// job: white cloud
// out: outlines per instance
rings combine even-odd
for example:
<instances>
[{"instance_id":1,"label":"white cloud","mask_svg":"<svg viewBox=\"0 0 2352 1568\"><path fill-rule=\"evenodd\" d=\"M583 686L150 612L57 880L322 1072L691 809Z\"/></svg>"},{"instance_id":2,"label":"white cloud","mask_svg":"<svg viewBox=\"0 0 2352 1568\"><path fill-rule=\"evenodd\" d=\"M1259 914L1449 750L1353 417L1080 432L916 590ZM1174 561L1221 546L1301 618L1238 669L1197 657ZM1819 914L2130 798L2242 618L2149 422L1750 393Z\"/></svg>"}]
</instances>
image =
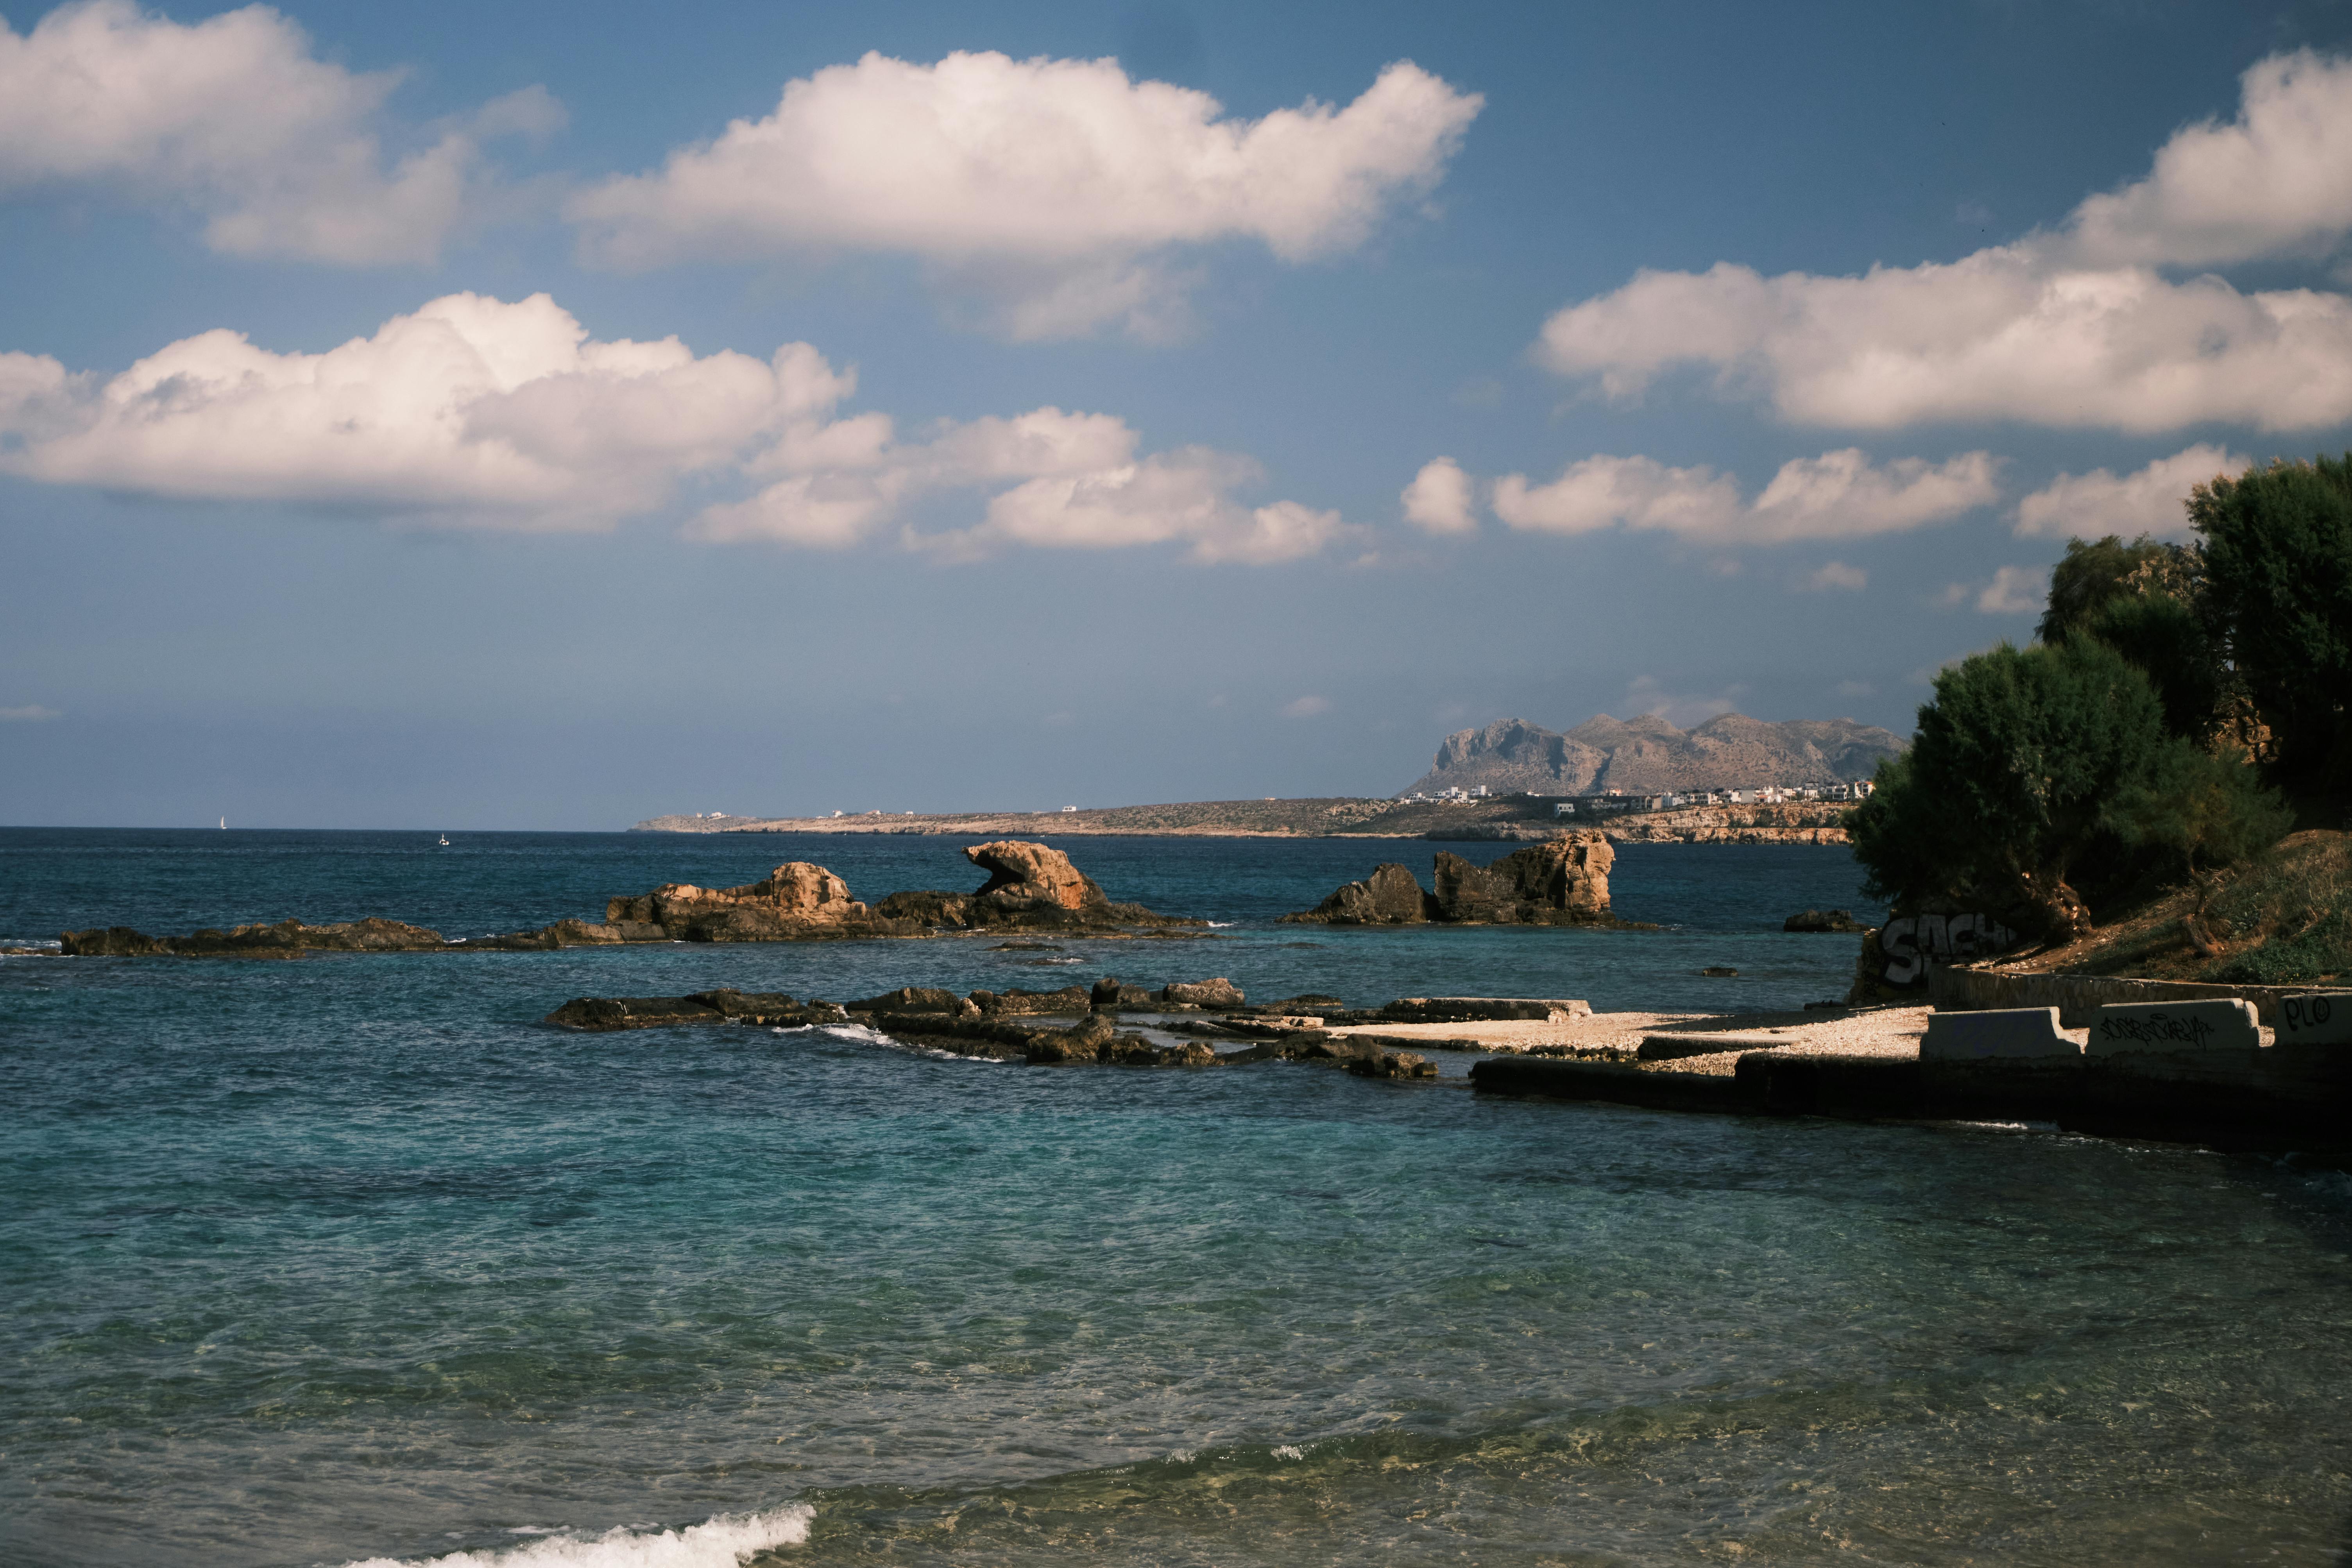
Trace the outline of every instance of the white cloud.
<instances>
[{"instance_id":1,"label":"white cloud","mask_svg":"<svg viewBox=\"0 0 2352 1568\"><path fill-rule=\"evenodd\" d=\"M678 475L728 464L777 426L789 408L780 365L726 352L699 359L676 340L599 342L543 293L512 304L470 293L443 297L324 353L274 353L224 328L178 341L104 382L40 357L0 353L0 469L36 479L173 498L278 501L527 529L596 529L663 504Z\"/></svg>"},{"instance_id":2,"label":"white cloud","mask_svg":"<svg viewBox=\"0 0 2352 1568\"><path fill-rule=\"evenodd\" d=\"M2178 131L2156 154L2151 174L2114 193L2090 197L2075 210L2067 237L2078 255L2095 263L2206 266L2294 253L2325 254L2352 228L2352 60L2326 58L2305 50L2263 58L2242 74L2241 114L2230 123L2209 121Z\"/></svg>"},{"instance_id":3,"label":"white cloud","mask_svg":"<svg viewBox=\"0 0 2352 1568\"><path fill-rule=\"evenodd\" d=\"M1867 588L1868 575L1866 570L1832 560L1825 563L1803 580L1802 586L1810 590L1818 591L1832 589L1859 591Z\"/></svg>"},{"instance_id":4,"label":"white cloud","mask_svg":"<svg viewBox=\"0 0 2352 1568\"><path fill-rule=\"evenodd\" d=\"M1400 496L1407 521L1429 532L1442 535L1472 532L1476 528L1472 481L1452 458L1441 457L1424 465Z\"/></svg>"},{"instance_id":5,"label":"white cloud","mask_svg":"<svg viewBox=\"0 0 2352 1568\"><path fill-rule=\"evenodd\" d=\"M1000 53L956 53L928 66L872 54L790 82L772 115L734 121L714 141L674 150L659 173L614 179L574 198L569 207L590 258L628 269L703 258L808 258L843 250L905 254L935 265L955 286L996 302L996 327L1019 339L1073 335L1114 320L1148 337L1168 331L1187 281L1169 268L1171 252L1234 238L1258 239L1288 262L1351 249L1395 206L1433 188L1484 100L1400 60L1345 109L1310 101L1251 121L1225 117L1219 102L1201 91L1128 77L1116 60L1013 59Z\"/></svg>"},{"instance_id":6,"label":"white cloud","mask_svg":"<svg viewBox=\"0 0 2352 1568\"><path fill-rule=\"evenodd\" d=\"M689 477L761 487L745 500L707 503L688 526L691 537L840 548L876 538L918 496L971 489L992 493L983 522L958 531L907 535L908 543L963 556L1011 545L1102 548L1181 542L1198 562L1267 563L1313 554L1347 531L1337 514L1283 500L1250 509L1234 496L1263 477L1250 458L1198 447L1139 457L1139 435L1114 416L1048 408L931 426L921 439L902 442L888 414L839 412L856 383L808 343L787 344L766 362L729 351L698 357L678 342L598 342L546 294L513 303L457 293L321 354L276 353L223 329L175 342L110 379L71 371L49 357L0 352L0 473L177 499L274 501L496 529L601 530L666 506Z\"/></svg>"},{"instance_id":7,"label":"white cloud","mask_svg":"<svg viewBox=\"0 0 2352 1568\"><path fill-rule=\"evenodd\" d=\"M562 123L562 110L542 88L530 88L492 102L427 146L390 162L373 128L397 73L355 74L314 56L303 30L279 13L257 4L188 26L142 11L128 0L92 0L57 8L22 37L0 18L0 191L92 184L193 210L204 219L205 242L215 250L244 256L287 256L352 265L430 262L485 182L480 142L495 136L546 133Z\"/></svg>"},{"instance_id":8,"label":"white cloud","mask_svg":"<svg viewBox=\"0 0 2352 1568\"><path fill-rule=\"evenodd\" d=\"M956 554L979 553L1006 543L1101 550L1173 542L1186 543L1195 563L1266 564L1313 555L1349 531L1337 511L1320 511L1286 500L1250 509L1234 500L1231 492L1263 477L1255 462L1203 447L1188 447L1097 470L1042 475L992 498L982 523L970 530L915 538L912 542Z\"/></svg>"},{"instance_id":9,"label":"white cloud","mask_svg":"<svg viewBox=\"0 0 2352 1568\"><path fill-rule=\"evenodd\" d=\"M1317 695L1305 695L1284 706L1280 710L1283 716L1292 718L1304 718L1318 716L1328 711L1332 705L1327 699Z\"/></svg>"},{"instance_id":10,"label":"white cloud","mask_svg":"<svg viewBox=\"0 0 2352 1568\"><path fill-rule=\"evenodd\" d=\"M1999 567L1991 582L1976 596L1976 608L1982 613L1996 615L2016 615L2042 610L2046 597L2047 573L2040 569L2012 566Z\"/></svg>"},{"instance_id":11,"label":"white cloud","mask_svg":"<svg viewBox=\"0 0 2352 1568\"><path fill-rule=\"evenodd\" d=\"M1685 363L1713 367L1718 392L1765 398L1782 418L1807 424L1881 430L1934 421L1993 420L2149 432L2210 420L2277 429L2321 427L2352 418L2352 299L2305 288L2242 292L2218 276L2169 279L2160 268L2324 252L2352 225L2352 66L2304 54L2266 59L2246 74L2241 120L2181 131L2159 153L2151 176L2120 192L2086 200L2059 230L1979 251L1956 262L1874 268L1860 277L1765 276L1727 262L1702 273L1643 271L1621 289L1559 310L1543 325L1536 357L1561 375L1593 377L1612 398L1637 395L1659 373Z\"/></svg>"},{"instance_id":12,"label":"white cloud","mask_svg":"<svg viewBox=\"0 0 2352 1568\"><path fill-rule=\"evenodd\" d=\"M2143 533L2160 538L2185 539L2189 532L2185 507L2191 488L2221 474L2242 472L2252 461L2210 443L2197 445L2120 478L2102 468L2082 475L2062 474L2049 485L2020 500L2014 532L2022 537L2095 539L2111 533L2129 538Z\"/></svg>"},{"instance_id":13,"label":"white cloud","mask_svg":"<svg viewBox=\"0 0 2352 1568\"><path fill-rule=\"evenodd\" d=\"M1492 508L1507 525L1518 530L1575 534L1618 525L1720 543L1776 543L1805 539L1843 538L1904 531L1947 520L1998 499L1998 460L1982 451L1960 455L1938 465L1909 458L1874 467L1860 450L1851 448L1787 462L1752 503L1742 501L1736 480L1703 467L1675 469L1645 457L1596 456L1570 465L1550 484L1531 485L1523 475L1507 475L1494 484Z\"/></svg>"},{"instance_id":14,"label":"white cloud","mask_svg":"<svg viewBox=\"0 0 2352 1568\"><path fill-rule=\"evenodd\" d=\"M36 704L0 709L0 722L35 722L53 721L62 717L60 710Z\"/></svg>"}]
</instances>

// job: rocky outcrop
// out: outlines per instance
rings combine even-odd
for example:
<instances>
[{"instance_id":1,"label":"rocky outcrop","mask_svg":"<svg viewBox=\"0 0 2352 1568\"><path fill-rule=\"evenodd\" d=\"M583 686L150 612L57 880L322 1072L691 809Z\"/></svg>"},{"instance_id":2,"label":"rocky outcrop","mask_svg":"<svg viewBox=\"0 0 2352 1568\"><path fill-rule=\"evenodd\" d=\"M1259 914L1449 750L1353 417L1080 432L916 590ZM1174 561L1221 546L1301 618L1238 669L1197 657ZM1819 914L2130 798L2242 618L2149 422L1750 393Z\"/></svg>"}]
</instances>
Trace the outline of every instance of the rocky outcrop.
<instances>
[{"instance_id":1,"label":"rocky outcrop","mask_svg":"<svg viewBox=\"0 0 2352 1568\"><path fill-rule=\"evenodd\" d=\"M1810 909L1787 918L1783 926L1784 932L1827 933L1858 933L1870 929L1855 920L1851 911L1843 910L1824 910Z\"/></svg>"},{"instance_id":2,"label":"rocky outcrop","mask_svg":"<svg viewBox=\"0 0 2352 1568\"><path fill-rule=\"evenodd\" d=\"M656 929L666 940L704 942L770 942L919 934L920 926L881 915L852 898L845 880L821 866L795 861L777 867L766 879L735 888L713 889L688 884L668 884L642 896L614 898L607 904L607 925Z\"/></svg>"},{"instance_id":3,"label":"rocky outcrop","mask_svg":"<svg viewBox=\"0 0 2352 1568\"><path fill-rule=\"evenodd\" d=\"M1383 863L1363 880L1346 883L1311 910L1283 917L1292 922L1357 925L1419 923L1433 918L1433 905L1409 868L1397 863Z\"/></svg>"},{"instance_id":4,"label":"rocky outcrop","mask_svg":"<svg viewBox=\"0 0 2352 1568\"><path fill-rule=\"evenodd\" d=\"M1200 921L1162 915L1139 905L1112 902L1094 880L1076 869L1064 852L1031 841L1000 840L967 847L966 858L990 873L988 880L971 895L922 889L891 894L876 908L879 917L920 926L969 930L1014 928L1078 931L1126 928L1198 926Z\"/></svg>"},{"instance_id":5,"label":"rocky outcrop","mask_svg":"<svg viewBox=\"0 0 2352 1568\"><path fill-rule=\"evenodd\" d=\"M1595 832L1559 836L1518 850L1483 868L1448 851L1435 856L1434 892L1423 893L1402 866L1383 866L1364 882L1348 884L1313 910L1282 917L1287 922L1339 924L1403 923L1401 913L1418 898L1422 919L1444 923L1618 925L1612 910L1608 878L1614 856L1605 837Z\"/></svg>"}]
</instances>

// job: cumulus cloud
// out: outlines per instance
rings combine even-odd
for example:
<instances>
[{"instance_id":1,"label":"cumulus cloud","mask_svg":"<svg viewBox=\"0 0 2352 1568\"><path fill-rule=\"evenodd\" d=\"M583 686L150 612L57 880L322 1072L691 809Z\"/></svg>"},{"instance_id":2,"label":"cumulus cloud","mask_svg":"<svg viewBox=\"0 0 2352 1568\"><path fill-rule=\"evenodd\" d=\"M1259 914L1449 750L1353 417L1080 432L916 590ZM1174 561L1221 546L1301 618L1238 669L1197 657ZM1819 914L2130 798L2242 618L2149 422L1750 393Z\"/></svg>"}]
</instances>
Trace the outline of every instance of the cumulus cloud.
<instances>
[{"instance_id":1,"label":"cumulus cloud","mask_svg":"<svg viewBox=\"0 0 2352 1568\"><path fill-rule=\"evenodd\" d=\"M562 123L562 109L540 87L495 100L409 155L388 156L374 128L396 73L355 74L314 56L303 30L279 13L257 4L188 26L143 12L128 0L88 0L54 10L21 37L0 18L0 193L89 184L194 211L212 249L242 256L285 256L351 265L430 262L485 182L482 142L504 134L544 135Z\"/></svg>"},{"instance_id":2,"label":"cumulus cloud","mask_svg":"<svg viewBox=\"0 0 2352 1568\"><path fill-rule=\"evenodd\" d=\"M2243 73L2240 114L2231 122L2208 121L2179 131L2158 151L2150 175L2113 193L2093 196L2077 207L2066 236L2075 254L2092 262L2208 266L2286 254L2325 254L2352 230L2352 61L2303 50L2263 59Z\"/></svg>"},{"instance_id":3,"label":"cumulus cloud","mask_svg":"<svg viewBox=\"0 0 2352 1568\"><path fill-rule=\"evenodd\" d=\"M2186 128L2165 144L2147 179L2084 202L2060 228L1945 263L1874 268L1861 277L1762 274L1727 262L1702 273L1643 271L1620 289L1559 310L1542 327L1537 358L1560 374L1592 378L1612 398L1637 396L1658 374L1680 365L1712 367L1718 392L1766 399L1781 417L1800 423L1881 430L1935 421L2011 419L2048 426L2154 431L2219 420L2269 429L2308 428L2352 419L2352 299L2311 288L2242 291L2219 276L2171 277L2164 270L2268 257L2316 256L2339 243L2352 220L2352 65L2302 54L2268 58L2248 71L2238 121Z\"/></svg>"},{"instance_id":4,"label":"cumulus cloud","mask_svg":"<svg viewBox=\"0 0 2352 1568\"><path fill-rule=\"evenodd\" d=\"M1476 529L1473 482L1453 458L1443 456L1424 465L1400 496L1406 520L1431 533L1443 535L1470 532Z\"/></svg>"},{"instance_id":5,"label":"cumulus cloud","mask_svg":"<svg viewBox=\"0 0 2352 1568\"><path fill-rule=\"evenodd\" d=\"M2185 539L2189 532L2185 507L2191 488L2219 475L2242 472L2252 461L2210 443L2196 445L2120 478L2104 468L2082 475L2062 474L2049 485L2020 500L2014 532L2022 537L2095 539L2111 533L2129 537L2144 533L2159 538Z\"/></svg>"},{"instance_id":6,"label":"cumulus cloud","mask_svg":"<svg viewBox=\"0 0 2352 1568\"><path fill-rule=\"evenodd\" d=\"M391 514L440 514L449 521L533 529L596 529L663 504L678 475L725 465L776 427L787 413L788 350L773 363L727 352L698 358L676 340L598 342L544 293L513 303L463 292L442 298L324 353L276 353L223 328L174 342L110 379L69 372L47 357L0 353L0 469L36 479L171 498L278 501Z\"/></svg>"},{"instance_id":7,"label":"cumulus cloud","mask_svg":"<svg viewBox=\"0 0 2352 1568\"><path fill-rule=\"evenodd\" d=\"M1231 118L1207 93L1128 76L1116 60L1013 59L998 53L957 53L927 66L872 54L788 83L773 113L734 121L714 141L674 150L659 172L614 179L576 196L568 208L590 259L632 270L692 259L810 258L845 250L909 255L934 265L960 289L994 301L996 328L1020 339L1073 335L1116 320L1145 336L1166 331L1185 287L1171 254L1223 240L1255 239L1294 263L1356 247L1390 211L1434 186L1483 101L1402 60L1344 109L1311 101L1252 121Z\"/></svg>"},{"instance_id":8,"label":"cumulus cloud","mask_svg":"<svg viewBox=\"0 0 2352 1568\"><path fill-rule=\"evenodd\" d=\"M789 343L766 361L727 351L699 357L677 340L599 342L546 294L514 302L456 293L323 353L277 353L224 329L174 342L111 378L70 371L50 357L0 352L0 471L49 482L180 499L274 501L478 527L597 531L667 506L689 479L752 490L747 499L707 503L688 525L692 537L840 548L877 537L916 497L953 489L991 491L983 522L957 531L908 536L908 542L967 556L1007 545L1104 548L1177 542L1200 562L1267 563L1313 554L1346 531L1338 515L1286 500L1248 508L1234 496L1264 477L1250 458L1199 447L1139 456L1139 435L1116 416L1054 408L933 425L918 439L901 440L888 414L842 412L856 384L808 343Z\"/></svg>"},{"instance_id":9,"label":"cumulus cloud","mask_svg":"<svg viewBox=\"0 0 2352 1568\"><path fill-rule=\"evenodd\" d=\"M1807 590L1819 591L1831 589L1858 591L1867 588L1868 575L1866 570L1831 560L1801 581Z\"/></svg>"},{"instance_id":10,"label":"cumulus cloud","mask_svg":"<svg viewBox=\"0 0 2352 1568\"><path fill-rule=\"evenodd\" d=\"M1597 456L1570 465L1556 480L1538 485L1516 473L1496 480L1491 505L1505 524L1522 531L1577 534L1621 525L1633 531L1663 531L1706 542L1762 544L1904 531L1955 517L1998 499L1998 460L1983 451L1966 453L1938 465L1910 458L1875 466L1857 448L1786 462L1753 502L1742 500L1736 479L1704 467L1676 468L1645 457Z\"/></svg>"},{"instance_id":11,"label":"cumulus cloud","mask_svg":"<svg viewBox=\"0 0 2352 1568\"><path fill-rule=\"evenodd\" d=\"M1976 595L1975 605L1979 612L1995 615L2015 615L2038 611L2043 607L2046 593L2047 573L2040 569L2004 565L1997 570L1992 580Z\"/></svg>"}]
</instances>

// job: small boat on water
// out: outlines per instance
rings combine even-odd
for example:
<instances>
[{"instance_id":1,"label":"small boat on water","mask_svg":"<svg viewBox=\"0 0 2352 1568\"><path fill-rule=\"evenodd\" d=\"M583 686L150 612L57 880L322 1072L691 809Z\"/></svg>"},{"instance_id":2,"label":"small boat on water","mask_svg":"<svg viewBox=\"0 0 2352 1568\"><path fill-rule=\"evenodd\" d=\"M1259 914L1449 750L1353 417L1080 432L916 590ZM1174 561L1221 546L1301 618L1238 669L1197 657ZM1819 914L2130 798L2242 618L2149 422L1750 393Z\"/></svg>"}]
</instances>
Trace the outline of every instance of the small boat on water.
<instances>
[{"instance_id":1,"label":"small boat on water","mask_svg":"<svg viewBox=\"0 0 2352 1568\"><path fill-rule=\"evenodd\" d=\"M226 830L226 819L224 815L219 820L219 825L220 830Z\"/></svg>"},{"instance_id":2,"label":"small boat on water","mask_svg":"<svg viewBox=\"0 0 2352 1568\"><path fill-rule=\"evenodd\" d=\"M449 847L450 843L445 834L439 837L437 844L441 847Z\"/></svg>"}]
</instances>

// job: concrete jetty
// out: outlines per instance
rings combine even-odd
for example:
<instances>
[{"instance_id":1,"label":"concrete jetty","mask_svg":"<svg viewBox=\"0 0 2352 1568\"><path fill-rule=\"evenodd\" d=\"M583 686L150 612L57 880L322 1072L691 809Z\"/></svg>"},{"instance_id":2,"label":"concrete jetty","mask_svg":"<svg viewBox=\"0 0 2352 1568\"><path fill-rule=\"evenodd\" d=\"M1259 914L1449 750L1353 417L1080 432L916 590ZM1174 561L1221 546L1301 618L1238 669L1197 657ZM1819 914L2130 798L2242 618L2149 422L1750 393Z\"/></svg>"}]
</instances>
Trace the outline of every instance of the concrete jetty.
<instances>
[{"instance_id":1,"label":"concrete jetty","mask_svg":"<svg viewBox=\"0 0 2352 1568\"><path fill-rule=\"evenodd\" d=\"M2222 998L2099 1007L2082 1029L2061 1029L2053 1006L1968 1013L1898 1007L1819 1022L1738 1028L1738 1020L1690 1020L1612 1032L1610 1014L1580 1021L1583 1048L1566 1042L1496 1056L1474 1066L1471 1083L1483 1092L1722 1113L1874 1119L2031 1121L2091 1133L2201 1142L2219 1147L2352 1154L2352 1039L2338 1020L2352 1016L2352 993L2295 998L2296 1030L2263 1028L2244 1000Z\"/></svg>"}]
</instances>

